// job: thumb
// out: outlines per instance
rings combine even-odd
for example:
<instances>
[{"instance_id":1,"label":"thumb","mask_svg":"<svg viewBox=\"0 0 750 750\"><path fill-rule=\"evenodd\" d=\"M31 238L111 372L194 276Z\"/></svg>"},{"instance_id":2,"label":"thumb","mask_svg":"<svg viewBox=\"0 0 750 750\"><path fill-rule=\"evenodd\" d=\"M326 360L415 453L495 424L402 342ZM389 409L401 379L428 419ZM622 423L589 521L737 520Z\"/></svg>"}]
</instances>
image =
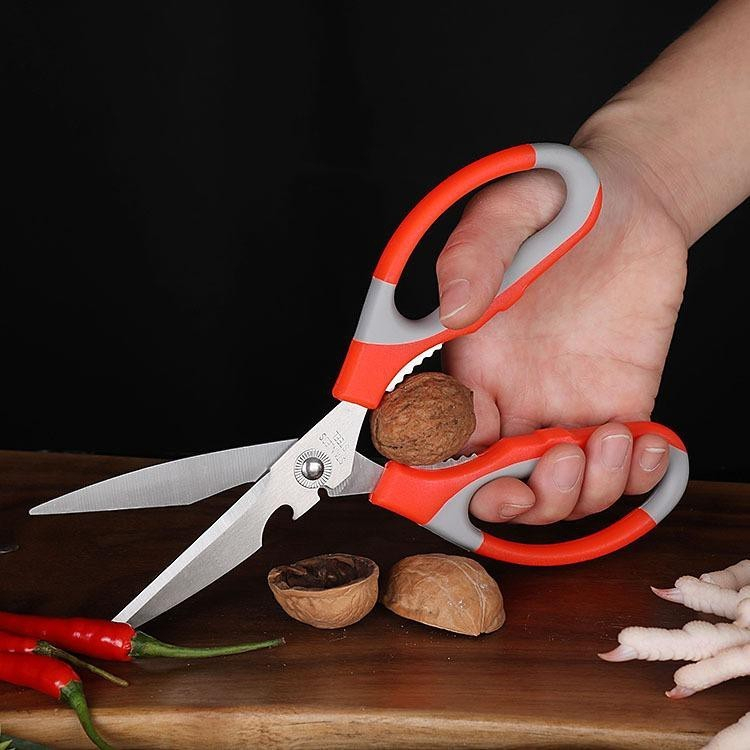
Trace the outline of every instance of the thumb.
<instances>
[{"instance_id":1,"label":"thumb","mask_svg":"<svg viewBox=\"0 0 750 750\"><path fill-rule=\"evenodd\" d=\"M460 221L448 239L437 261L436 268L440 294L440 320L446 328L458 329L469 325L481 317L499 290L503 275L524 240L549 223L559 211L564 201L565 191L563 180L555 172L538 170L508 177L483 189L469 202Z\"/></svg>"}]
</instances>

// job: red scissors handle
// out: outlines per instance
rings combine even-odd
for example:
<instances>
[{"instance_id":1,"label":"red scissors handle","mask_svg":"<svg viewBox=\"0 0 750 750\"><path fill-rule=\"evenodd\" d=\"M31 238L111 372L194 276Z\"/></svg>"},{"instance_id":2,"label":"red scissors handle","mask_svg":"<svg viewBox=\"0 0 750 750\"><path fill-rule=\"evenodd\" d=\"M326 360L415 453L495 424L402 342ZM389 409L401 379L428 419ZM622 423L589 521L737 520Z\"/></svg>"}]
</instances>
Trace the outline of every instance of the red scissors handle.
<instances>
[{"instance_id":1,"label":"red scissors handle","mask_svg":"<svg viewBox=\"0 0 750 750\"><path fill-rule=\"evenodd\" d=\"M422 199L403 220L386 246L376 267L355 334L333 392L337 399L375 409L388 388L393 386L400 373L423 354L452 339L475 331L499 312L507 309L518 300L529 285L588 233L597 219L601 205L601 189L597 175L583 155L571 147L555 144L536 144L513 147L485 157L465 167L443 181ZM536 168L556 170L566 182L567 197L564 206L552 222L523 243L505 274L500 290L485 314L471 326L458 330L447 329L440 324L437 310L421 320L408 320L397 311L394 300L396 286L411 254L426 231L449 207L475 189L502 176Z\"/></svg>"},{"instance_id":2,"label":"red scissors handle","mask_svg":"<svg viewBox=\"0 0 750 750\"><path fill-rule=\"evenodd\" d=\"M627 424L634 438L647 434L661 435L670 445L669 467L665 476L642 505L606 529L576 540L549 544L526 544L504 540L480 530L471 523L468 509L471 498L481 486L501 476L528 477L541 456L554 445L566 442L584 446L596 427L576 429L549 428L526 435L502 439L476 458L444 468L430 469L411 467L388 461L380 481L371 496L371 502L406 517L459 546L487 557L524 565L546 566L576 563L602 556L623 547L653 529L678 503L687 485L689 466L685 446L676 434L660 424L649 422L636 422Z\"/></svg>"}]
</instances>

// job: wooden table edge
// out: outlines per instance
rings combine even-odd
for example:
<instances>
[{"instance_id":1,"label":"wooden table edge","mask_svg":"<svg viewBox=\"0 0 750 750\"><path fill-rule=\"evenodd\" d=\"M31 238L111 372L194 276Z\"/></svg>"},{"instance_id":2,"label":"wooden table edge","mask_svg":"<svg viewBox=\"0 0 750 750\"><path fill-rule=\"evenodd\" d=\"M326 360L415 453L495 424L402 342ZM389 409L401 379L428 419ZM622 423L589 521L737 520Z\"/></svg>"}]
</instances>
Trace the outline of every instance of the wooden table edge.
<instances>
[{"instance_id":1,"label":"wooden table edge","mask_svg":"<svg viewBox=\"0 0 750 750\"><path fill-rule=\"evenodd\" d=\"M169 708L140 708L137 715L127 716L117 709L94 709L92 713L100 732L116 747L145 750L192 746L199 741L215 748L253 746L259 743L268 748L319 748L324 740L326 748L456 748L565 748L581 750L642 750L645 746L666 750L702 747L712 737L711 733L663 732L640 729L614 729L605 725L584 727L541 719L535 722L511 718L481 719L465 714L445 712L438 715L399 709L359 709L326 711L294 705L287 707L261 707L239 710L221 707ZM66 709L46 710L50 718L40 733L39 710L0 715L6 733L52 745L56 748L78 748L85 739L75 717ZM149 736L149 725L159 725L158 736Z\"/></svg>"}]
</instances>

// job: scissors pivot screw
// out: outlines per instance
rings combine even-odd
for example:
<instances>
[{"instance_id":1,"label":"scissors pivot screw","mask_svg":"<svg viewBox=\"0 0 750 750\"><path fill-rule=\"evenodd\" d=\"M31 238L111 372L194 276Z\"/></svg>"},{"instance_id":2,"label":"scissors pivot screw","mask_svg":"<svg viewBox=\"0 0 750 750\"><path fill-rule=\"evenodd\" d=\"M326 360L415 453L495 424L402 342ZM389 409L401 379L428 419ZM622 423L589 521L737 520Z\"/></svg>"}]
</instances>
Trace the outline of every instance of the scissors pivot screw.
<instances>
[{"instance_id":1,"label":"scissors pivot screw","mask_svg":"<svg viewBox=\"0 0 750 750\"><path fill-rule=\"evenodd\" d=\"M331 473L331 467L330 460L324 452L316 450L307 450L300 454L295 462L294 475L299 484L307 488L315 488L323 486L330 477Z\"/></svg>"},{"instance_id":2,"label":"scissors pivot screw","mask_svg":"<svg viewBox=\"0 0 750 750\"><path fill-rule=\"evenodd\" d=\"M324 474L325 467L321 459L316 457L312 457L305 460L301 468L301 471L304 477L310 480L317 480Z\"/></svg>"}]
</instances>

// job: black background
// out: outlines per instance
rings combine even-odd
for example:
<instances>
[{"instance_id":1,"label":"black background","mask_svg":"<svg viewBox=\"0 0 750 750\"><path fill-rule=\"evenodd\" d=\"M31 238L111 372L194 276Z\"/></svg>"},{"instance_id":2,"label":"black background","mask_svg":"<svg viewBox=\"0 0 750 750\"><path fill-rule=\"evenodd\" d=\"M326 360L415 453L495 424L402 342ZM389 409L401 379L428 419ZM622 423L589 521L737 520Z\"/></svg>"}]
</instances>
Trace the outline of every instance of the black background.
<instances>
[{"instance_id":1,"label":"black background","mask_svg":"<svg viewBox=\"0 0 750 750\"><path fill-rule=\"evenodd\" d=\"M407 210L438 180L477 157L519 142L570 140L580 123L710 7L710 2L511 3L495 2L293 2L276 3L4 3L1 13L6 31L3 172L6 188L2 262L2 368L0 372L0 448L174 456L299 435L332 405L330 390L353 331L373 266L387 238ZM745 454L747 304L747 241L750 213L745 202L691 250L688 286L654 416L678 430L690 448L694 478L750 480ZM424 314L436 304L433 259L456 213L430 235L419 261L411 263L399 299L406 314Z\"/></svg>"}]
</instances>

